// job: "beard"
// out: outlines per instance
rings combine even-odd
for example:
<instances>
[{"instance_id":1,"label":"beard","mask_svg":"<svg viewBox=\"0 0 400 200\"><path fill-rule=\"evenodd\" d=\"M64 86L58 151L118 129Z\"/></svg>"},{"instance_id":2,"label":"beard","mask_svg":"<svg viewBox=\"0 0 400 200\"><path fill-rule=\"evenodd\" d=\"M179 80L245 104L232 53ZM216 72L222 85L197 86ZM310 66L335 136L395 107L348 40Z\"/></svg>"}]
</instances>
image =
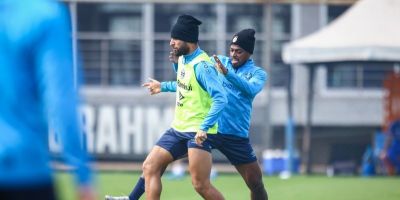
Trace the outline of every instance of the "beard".
<instances>
[{"instance_id":1,"label":"beard","mask_svg":"<svg viewBox=\"0 0 400 200\"><path fill-rule=\"evenodd\" d=\"M175 51L175 55L178 57L183 55L187 55L189 52L190 51L188 45L185 43L183 43L182 46Z\"/></svg>"}]
</instances>

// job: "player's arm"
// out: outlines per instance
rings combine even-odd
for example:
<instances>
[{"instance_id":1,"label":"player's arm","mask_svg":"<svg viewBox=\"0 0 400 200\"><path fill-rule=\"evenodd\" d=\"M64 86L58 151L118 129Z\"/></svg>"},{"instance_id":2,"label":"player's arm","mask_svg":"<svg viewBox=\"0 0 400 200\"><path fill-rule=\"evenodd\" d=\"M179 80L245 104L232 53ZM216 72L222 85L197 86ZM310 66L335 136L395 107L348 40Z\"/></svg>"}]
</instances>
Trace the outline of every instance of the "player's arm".
<instances>
[{"instance_id":1,"label":"player's arm","mask_svg":"<svg viewBox=\"0 0 400 200\"><path fill-rule=\"evenodd\" d=\"M142 87L147 87L151 95L157 94L161 92L176 92L176 81L172 81L160 82L154 79L150 78L149 77L149 81L143 84L142 83ZM175 73L177 72L178 66L178 56L177 58L171 50L169 57L169 59L172 63L172 67Z\"/></svg>"},{"instance_id":2,"label":"player's arm","mask_svg":"<svg viewBox=\"0 0 400 200\"><path fill-rule=\"evenodd\" d=\"M218 76L216 69L212 65L205 62L200 62L194 66L195 68L195 72L197 80L203 89L206 90L211 97L212 101L211 107L208 113L203 122L199 128L204 131L207 132L209 128L211 128L217 122L222 110L226 106L227 102L227 98L226 93Z\"/></svg>"},{"instance_id":3,"label":"player's arm","mask_svg":"<svg viewBox=\"0 0 400 200\"><path fill-rule=\"evenodd\" d=\"M227 70L227 69L215 55L214 57L214 61L215 59L217 69L223 74L224 74L226 79L234 85L234 86L247 95L250 96L254 97L255 95L261 91L267 79L267 75L265 71L261 69L260 68L255 71L252 77L248 80L239 76L231 70Z\"/></svg>"},{"instance_id":4,"label":"player's arm","mask_svg":"<svg viewBox=\"0 0 400 200\"><path fill-rule=\"evenodd\" d=\"M154 79L150 78L149 77L149 81L143 84L142 83L142 87L146 87L149 91L151 95L157 94L161 92L176 92L176 81L172 81L160 82Z\"/></svg>"},{"instance_id":5,"label":"player's arm","mask_svg":"<svg viewBox=\"0 0 400 200\"><path fill-rule=\"evenodd\" d=\"M80 184L81 188L89 188L92 181L92 174L87 162L88 158L86 152L82 147L77 108L78 102L77 90L74 87L74 74L72 60L72 52L68 19L67 12L60 6L52 14L42 26L47 28L43 32L43 36L39 46L35 50L34 61L38 70L36 76L39 82L40 88L40 94L44 101L51 126L60 137L63 148L64 156L70 165L76 169L78 183Z\"/></svg>"}]
</instances>

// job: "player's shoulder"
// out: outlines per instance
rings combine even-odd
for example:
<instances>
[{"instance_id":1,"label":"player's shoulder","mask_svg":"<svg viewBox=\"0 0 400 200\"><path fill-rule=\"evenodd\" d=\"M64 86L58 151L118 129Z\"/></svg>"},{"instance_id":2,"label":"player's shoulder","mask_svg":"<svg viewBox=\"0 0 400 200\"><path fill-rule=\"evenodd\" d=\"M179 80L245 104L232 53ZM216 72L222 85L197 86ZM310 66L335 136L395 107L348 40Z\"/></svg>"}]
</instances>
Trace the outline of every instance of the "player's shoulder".
<instances>
[{"instance_id":1,"label":"player's shoulder","mask_svg":"<svg viewBox=\"0 0 400 200\"><path fill-rule=\"evenodd\" d=\"M215 68L213 67L213 63L212 63L208 61L202 60L204 61L201 61L194 66L196 71L199 73L205 73L210 74L215 73L217 72Z\"/></svg>"},{"instance_id":2,"label":"player's shoulder","mask_svg":"<svg viewBox=\"0 0 400 200\"><path fill-rule=\"evenodd\" d=\"M258 66L254 66L254 70L253 68L254 72L256 72L262 74L267 74L267 73L264 68Z\"/></svg>"},{"instance_id":3,"label":"player's shoulder","mask_svg":"<svg viewBox=\"0 0 400 200\"><path fill-rule=\"evenodd\" d=\"M252 62L254 61L250 61L249 66L244 68L245 72L243 73L247 75L247 76L256 77L259 79L261 79L266 80L268 75L264 68L257 66Z\"/></svg>"},{"instance_id":4,"label":"player's shoulder","mask_svg":"<svg viewBox=\"0 0 400 200\"><path fill-rule=\"evenodd\" d=\"M253 73L263 74L267 74L266 73L265 69L259 66L255 65L254 61L252 60L251 60L247 63L248 65L248 67L244 68Z\"/></svg>"}]
</instances>

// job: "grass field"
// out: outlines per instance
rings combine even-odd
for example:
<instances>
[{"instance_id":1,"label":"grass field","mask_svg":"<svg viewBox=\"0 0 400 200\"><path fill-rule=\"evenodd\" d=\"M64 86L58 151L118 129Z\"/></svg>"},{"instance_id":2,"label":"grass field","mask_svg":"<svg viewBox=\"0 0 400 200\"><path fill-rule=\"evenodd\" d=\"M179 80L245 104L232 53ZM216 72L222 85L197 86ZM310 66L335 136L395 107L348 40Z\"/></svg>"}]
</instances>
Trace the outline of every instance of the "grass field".
<instances>
[{"instance_id":1,"label":"grass field","mask_svg":"<svg viewBox=\"0 0 400 200\"><path fill-rule=\"evenodd\" d=\"M308 177L302 176L296 176L287 180L282 180L277 177L272 177L264 176L264 182L268 191L270 200L400 200L400 178L386 177L372 177L368 178L358 177L338 177L312 176ZM128 195L139 175L138 173L118 172L102 172L98 174L97 181L99 195L102 200L105 194L120 195ZM249 199L249 193L247 188L239 175L233 174L221 174L212 182L224 195L226 200L244 200ZM189 175L181 180L171 180L163 179L163 190L161 200L196 200L201 199L192 188ZM72 179L70 175L65 173L59 173L57 176L58 187L60 191L62 200L74 200L74 191L72 187Z\"/></svg>"}]
</instances>

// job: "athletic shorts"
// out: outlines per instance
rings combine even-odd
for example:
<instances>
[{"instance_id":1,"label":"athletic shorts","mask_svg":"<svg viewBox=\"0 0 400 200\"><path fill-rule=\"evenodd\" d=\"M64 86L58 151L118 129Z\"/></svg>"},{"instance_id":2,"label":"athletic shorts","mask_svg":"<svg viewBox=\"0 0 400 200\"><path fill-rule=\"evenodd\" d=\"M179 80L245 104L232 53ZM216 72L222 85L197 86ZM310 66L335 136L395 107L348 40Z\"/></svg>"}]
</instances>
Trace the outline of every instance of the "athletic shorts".
<instances>
[{"instance_id":1,"label":"athletic shorts","mask_svg":"<svg viewBox=\"0 0 400 200\"><path fill-rule=\"evenodd\" d=\"M196 148L201 149L207 151L211 153L211 145L208 140L204 141L201 146L196 144L194 138L196 134L195 132L179 132L172 128L170 128L165 132L157 142L156 145L170 152L173 157L174 160L176 160L187 156L188 150L188 148ZM209 135L207 136L211 135L213 134L207 134Z\"/></svg>"},{"instance_id":2,"label":"athletic shorts","mask_svg":"<svg viewBox=\"0 0 400 200\"><path fill-rule=\"evenodd\" d=\"M7 188L0 187L0 199L3 200L11 199L14 200L27 200L31 199L38 200L55 200L57 199L55 193L54 187L53 187L52 183L50 184L41 185L18 187L5 187Z\"/></svg>"},{"instance_id":3,"label":"athletic shorts","mask_svg":"<svg viewBox=\"0 0 400 200\"><path fill-rule=\"evenodd\" d=\"M221 153L225 155L232 165L238 165L251 163L258 160L248 138L245 138L229 134L223 134L219 133L217 134L212 134L208 135L208 139L213 149L218 149Z\"/></svg>"},{"instance_id":4,"label":"athletic shorts","mask_svg":"<svg viewBox=\"0 0 400 200\"><path fill-rule=\"evenodd\" d=\"M400 143L395 143L389 148L388 152L388 156L390 160L396 167L399 171L400 173Z\"/></svg>"}]
</instances>

